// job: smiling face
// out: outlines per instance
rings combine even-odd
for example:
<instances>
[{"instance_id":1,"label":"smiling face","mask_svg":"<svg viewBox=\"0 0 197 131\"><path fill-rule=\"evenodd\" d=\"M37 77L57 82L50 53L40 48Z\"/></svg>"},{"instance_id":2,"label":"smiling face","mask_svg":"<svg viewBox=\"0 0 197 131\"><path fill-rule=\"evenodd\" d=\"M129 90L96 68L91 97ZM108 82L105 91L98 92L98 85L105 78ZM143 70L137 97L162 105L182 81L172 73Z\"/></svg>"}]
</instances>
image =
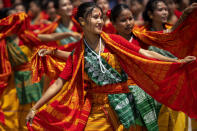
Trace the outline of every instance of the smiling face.
<instances>
[{"instance_id":1,"label":"smiling face","mask_svg":"<svg viewBox=\"0 0 197 131\"><path fill-rule=\"evenodd\" d=\"M58 12L60 15L67 16L71 16L72 14L73 8L72 4L70 0L59 0L59 7Z\"/></svg>"},{"instance_id":2,"label":"smiling face","mask_svg":"<svg viewBox=\"0 0 197 131\"><path fill-rule=\"evenodd\" d=\"M115 22L113 22L114 26L119 34L122 34L129 35L132 31L134 24L134 20L132 12L128 9L124 9L124 11L123 9L117 18Z\"/></svg>"},{"instance_id":3,"label":"smiling face","mask_svg":"<svg viewBox=\"0 0 197 131\"><path fill-rule=\"evenodd\" d=\"M99 8L95 8L91 11L93 12L91 13L86 17L88 18L83 18L84 22L84 25L82 25L84 32L86 32L94 34L100 34L102 32L102 28L104 23L103 19L103 15L100 9Z\"/></svg>"},{"instance_id":4,"label":"smiling face","mask_svg":"<svg viewBox=\"0 0 197 131\"><path fill-rule=\"evenodd\" d=\"M161 2L158 2L155 10L153 11L152 16L152 21L155 23L161 23L162 24L167 22L168 16L169 15L168 8L166 4L164 2L160 1Z\"/></svg>"}]
</instances>

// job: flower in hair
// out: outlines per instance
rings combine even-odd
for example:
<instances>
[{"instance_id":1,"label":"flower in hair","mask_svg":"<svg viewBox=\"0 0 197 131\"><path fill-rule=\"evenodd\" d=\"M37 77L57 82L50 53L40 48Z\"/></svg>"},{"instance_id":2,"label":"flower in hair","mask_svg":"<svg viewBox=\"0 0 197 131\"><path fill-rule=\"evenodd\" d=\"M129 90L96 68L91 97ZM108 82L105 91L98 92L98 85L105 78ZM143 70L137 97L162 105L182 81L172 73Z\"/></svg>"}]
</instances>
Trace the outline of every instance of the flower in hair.
<instances>
[{"instance_id":1,"label":"flower in hair","mask_svg":"<svg viewBox=\"0 0 197 131\"><path fill-rule=\"evenodd\" d=\"M111 16L111 10L108 10L106 14L108 17L109 19Z\"/></svg>"},{"instance_id":2,"label":"flower in hair","mask_svg":"<svg viewBox=\"0 0 197 131\"><path fill-rule=\"evenodd\" d=\"M78 10L78 8L74 8L72 12L72 16L75 17L76 17Z\"/></svg>"}]
</instances>

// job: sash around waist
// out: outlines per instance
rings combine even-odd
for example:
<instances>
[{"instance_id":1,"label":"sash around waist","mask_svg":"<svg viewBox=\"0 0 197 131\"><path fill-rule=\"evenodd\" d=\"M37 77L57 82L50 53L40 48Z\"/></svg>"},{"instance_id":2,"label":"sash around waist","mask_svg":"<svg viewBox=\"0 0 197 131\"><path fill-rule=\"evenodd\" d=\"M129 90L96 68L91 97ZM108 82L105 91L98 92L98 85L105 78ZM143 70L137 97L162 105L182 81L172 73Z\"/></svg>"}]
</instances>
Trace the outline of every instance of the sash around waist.
<instances>
[{"instance_id":1,"label":"sash around waist","mask_svg":"<svg viewBox=\"0 0 197 131\"><path fill-rule=\"evenodd\" d=\"M28 61L28 63L25 63L21 65L16 66L12 69L15 71L30 71L31 69L31 65Z\"/></svg>"}]
</instances>

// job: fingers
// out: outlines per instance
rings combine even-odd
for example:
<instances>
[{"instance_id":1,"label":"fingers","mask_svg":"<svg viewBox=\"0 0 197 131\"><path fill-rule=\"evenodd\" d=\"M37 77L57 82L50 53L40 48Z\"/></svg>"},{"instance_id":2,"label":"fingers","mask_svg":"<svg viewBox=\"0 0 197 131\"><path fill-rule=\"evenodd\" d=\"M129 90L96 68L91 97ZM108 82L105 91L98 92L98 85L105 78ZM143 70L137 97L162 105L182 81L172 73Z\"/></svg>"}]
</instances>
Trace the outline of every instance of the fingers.
<instances>
[{"instance_id":1,"label":"fingers","mask_svg":"<svg viewBox=\"0 0 197 131\"><path fill-rule=\"evenodd\" d=\"M30 122L30 126L32 126L33 121L32 117L29 121Z\"/></svg>"},{"instance_id":2,"label":"fingers","mask_svg":"<svg viewBox=\"0 0 197 131\"><path fill-rule=\"evenodd\" d=\"M29 122L30 126L32 126L34 115L35 117L35 113L36 112L30 111L27 116L26 119L26 126Z\"/></svg>"},{"instance_id":3,"label":"fingers","mask_svg":"<svg viewBox=\"0 0 197 131\"><path fill-rule=\"evenodd\" d=\"M191 9L192 12L194 9L197 9L197 3L193 3L189 8Z\"/></svg>"},{"instance_id":4,"label":"fingers","mask_svg":"<svg viewBox=\"0 0 197 131\"><path fill-rule=\"evenodd\" d=\"M28 123L29 123L31 127L33 123L33 119L31 118L30 118L26 121L26 125L28 125Z\"/></svg>"},{"instance_id":5,"label":"fingers","mask_svg":"<svg viewBox=\"0 0 197 131\"><path fill-rule=\"evenodd\" d=\"M190 6L196 7L197 5L197 3L192 3L192 5Z\"/></svg>"},{"instance_id":6,"label":"fingers","mask_svg":"<svg viewBox=\"0 0 197 131\"><path fill-rule=\"evenodd\" d=\"M46 55L46 51L48 50L44 49L41 49L38 51L38 55L42 57Z\"/></svg>"},{"instance_id":7,"label":"fingers","mask_svg":"<svg viewBox=\"0 0 197 131\"><path fill-rule=\"evenodd\" d=\"M187 62L185 63L190 62L197 60L196 59L196 57L194 56L188 56L184 58L184 62Z\"/></svg>"},{"instance_id":8,"label":"fingers","mask_svg":"<svg viewBox=\"0 0 197 131\"><path fill-rule=\"evenodd\" d=\"M196 60L196 57L194 56L187 56L186 59Z\"/></svg>"},{"instance_id":9,"label":"fingers","mask_svg":"<svg viewBox=\"0 0 197 131\"><path fill-rule=\"evenodd\" d=\"M31 117L27 118L26 119L26 126L29 122L30 126L32 126L33 118L29 118Z\"/></svg>"},{"instance_id":10,"label":"fingers","mask_svg":"<svg viewBox=\"0 0 197 131\"><path fill-rule=\"evenodd\" d=\"M194 10L197 9L197 3L193 3L193 4L186 8L184 12L185 14L189 14L190 13Z\"/></svg>"}]
</instances>

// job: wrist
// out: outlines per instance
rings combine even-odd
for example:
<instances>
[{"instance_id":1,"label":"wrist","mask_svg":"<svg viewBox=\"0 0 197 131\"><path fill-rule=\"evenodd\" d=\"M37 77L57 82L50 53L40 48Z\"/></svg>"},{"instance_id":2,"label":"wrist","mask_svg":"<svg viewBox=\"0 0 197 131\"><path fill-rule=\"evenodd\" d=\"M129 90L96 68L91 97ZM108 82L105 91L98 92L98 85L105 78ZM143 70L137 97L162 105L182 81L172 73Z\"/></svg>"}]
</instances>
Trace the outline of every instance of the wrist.
<instances>
[{"instance_id":1,"label":"wrist","mask_svg":"<svg viewBox=\"0 0 197 131\"><path fill-rule=\"evenodd\" d=\"M184 61L184 59L178 59L177 62L179 63L183 63Z\"/></svg>"},{"instance_id":2,"label":"wrist","mask_svg":"<svg viewBox=\"0 0 197 131\"><path fill-rule=\"evenodd\" d=\"M33 107L29 110L33 113L36 114L37 110L37 109Z\"/></svg>"},{"instance_id":3,"label":"wrist","mask_svg":"<svg viewBox=\"0 0 197 131\"><path fill-rule=\"evenodd\" d=\"M69 36L73 36L73 33L71 32L65 32L65 36L68 37Z\"/></svg>"},{"instance_id":4,"label":"wrist","mask_svg":"<svg viewBox=\"0 0 197 131\"><path fill-rule=\"evenodd\" d=\"M54 55L56 54L57 50L57 48L56 48L52 50L51 54Z\"/></svg>"}]
</instances>

